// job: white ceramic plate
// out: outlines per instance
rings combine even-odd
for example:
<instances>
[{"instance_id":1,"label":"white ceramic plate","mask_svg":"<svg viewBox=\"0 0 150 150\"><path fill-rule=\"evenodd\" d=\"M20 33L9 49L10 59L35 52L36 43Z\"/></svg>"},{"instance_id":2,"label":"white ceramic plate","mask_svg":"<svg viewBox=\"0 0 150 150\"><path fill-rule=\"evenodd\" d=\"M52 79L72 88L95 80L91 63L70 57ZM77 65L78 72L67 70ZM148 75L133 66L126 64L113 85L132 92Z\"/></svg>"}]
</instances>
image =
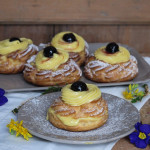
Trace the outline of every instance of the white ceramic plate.
<instances>
[{"instance_id":1,"label":"white ceramic plate","mask_svg":"<svg viewBox=\"0 0 150 150\"><path fill-rule=\"evenodd\" d=\"M47 111L49 107L53 102L53 100L60 96L60 91L55 93L48 94L37 97L36 97L28 101L19 109L18 118L19 121L23 120L23 126L27 128L31 134L40 138L48 140L62 143L75 144L92 144L109 142L114 140L119 139L128 135L132 132L134 131L134 125L140 120L140 116L138 110L130 103L125 100L115 96L109 94L103 93L102 94L103 98L107 101L108 104L109 116L107 123L101 127L98 128L93 130L82 132L72 132L56 128L50 122L46 120L46 117Z\"/></svg>"}]
</instances>

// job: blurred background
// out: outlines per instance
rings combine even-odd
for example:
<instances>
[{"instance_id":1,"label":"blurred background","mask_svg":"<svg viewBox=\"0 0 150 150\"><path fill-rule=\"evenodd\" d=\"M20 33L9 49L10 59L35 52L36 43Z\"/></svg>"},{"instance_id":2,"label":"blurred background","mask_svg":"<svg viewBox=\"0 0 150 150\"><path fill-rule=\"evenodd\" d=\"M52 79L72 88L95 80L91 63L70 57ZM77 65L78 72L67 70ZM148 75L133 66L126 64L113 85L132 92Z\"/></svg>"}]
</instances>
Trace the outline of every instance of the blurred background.
<instances>
[{"instance_id":1,"label":"blurred background","mask_svg":"<svg viewBox=\"0 0 150 150\"><path fill-rule=\"evenodd\" d=\"M29 1L21 0L0 0L0 40L16 36L17 37L22 37L31 38L35 44L45 43L50 42L53 36L57 33L63 31L71 31L75 32L83 37L87 42L91 43L100 42L117 42L128 45L134 48L144 56L150 56L150 0L85 0L27 0Z\"/></svg>"}]
</instances>

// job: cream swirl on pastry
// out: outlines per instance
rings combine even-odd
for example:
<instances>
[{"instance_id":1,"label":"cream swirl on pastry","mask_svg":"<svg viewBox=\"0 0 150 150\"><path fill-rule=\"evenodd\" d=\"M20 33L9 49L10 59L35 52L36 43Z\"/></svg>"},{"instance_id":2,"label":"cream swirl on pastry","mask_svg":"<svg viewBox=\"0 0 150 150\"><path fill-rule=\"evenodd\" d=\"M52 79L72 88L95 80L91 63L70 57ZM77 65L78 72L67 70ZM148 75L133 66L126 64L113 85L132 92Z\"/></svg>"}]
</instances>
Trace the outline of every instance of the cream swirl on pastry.
<instances>
[{"instance_id":1,"label":"cream swirl on pastry","mask_svg":"<svg viewBox=\"0 0 150 150\"><path fill-rule=\"evenodd\" d=\"M77 34L73 32L68 31L66 32L61 32L55 35L52 40L50 44L51 45L55 47L59 50L64 51L69 53L69 58L74 60L79 66L83 64L84 64L85 60L89 53L88 50L89 47L87 43L82 37Z\"/></svg>"},{"instance_id":2,"label":"cream swirl on pastry","mask_svg":"<svg viewBox=\"0 0 150 150\"><path fill-rule=\"evenodd\" d=\"M88 88L88 89L89 90L85 91L78 92L71 90L71 84L70 84L66 86L62 89L62 100L66 103L72 106L79 106L83 104L91 102L91 101L99 99L101 96L101 92L99 88L95 85L91 84L86 84Z\"/></svg>"},{"instance_id":3,"label":"cream swirl on pastry","mask_svg":"<svg viewBox=\"0 0 150 150\"><path fill-rule=\"evenodd\" d=\"M7 39L2 41L0 41L0 53L1 55L5 55L13 52L17 50L21 50L19 51L25 50L28 46L29 45L33 43L32 40L25 38L20 38L17 40L12 40L11 42L12 37L11 39ZM15 39L17 39L16 37Z\"/></svg>"},{"instance_id":4,"label":"cream swirl on pastry","mask_svg":"<svg viewBox=\"0 0 150 150\"><path fill-rule=\"evenodd\" d=\"M53 57L51 58L45 57L43 54L43 50L39 52L36 57L35 62L37 69L39 70L43 69L44 70L51 70L55 71L58 67L60 65L64 63L68 60L69 57L68 53L57 50L58 52L59 53L54 53Z\"/></svg>"},{"instance_id":5,"label":"cream swirl on pastry","mask_svg":"<svg viewBox=\"0 0 150 150\"><path fill-rule=\"evenodd\" d=\"M91 80L97 82L116 82L127 81L131 80L135 78L138 72L137 60L136 59L134 56L130 55L130 52L124 47L120 46L114 42L110 43L104 47L99 48L95 53L87 58L85 68L84 66L84 71L85 77L86 77Z\"/></svg>"},{"instance_id":6,"label":"cream swirl on pastry","mask_svg":"<svg viewBox=\"0 0 150 150\"><path fill-rule=\"evenodd\" d=\"M0 42L0 73L7 74L12 74L22 72L24 68L24 66L27 61L31 56L35 55L38 51L38 47L36 45L32 44L32 40L25 38L20 38L15 37L1 41Z\"/></svg>"},{"instance_id":7,"label":"cream swirl on pastry","mask_svg":"<svg viewBox=\"0 0 150 150\"><path fill-rule=\"evenodd\" d=\"M69 31L65 32L62 32L55 35L51 42L51 46L52 44L55 48L56 46L58 50L60 50L70 52L80 52L84 50L85 46L85 42L83 38L77 34ZM63 39L64 35L68 35L66 34L71 34L73 37L73 42L67 42Z\"/></svg>"},{"instance_id":8,"label":"cream swirl on pastry","mask_svg":"<svg viewBox=\"0 0 150 150\"><path fill-rule=\"evenodd\" d=\"M108 117L108 109L107 102L102 98L100 89L96 86L91 84L87 84L81 81L77 81L72 84L68 85L67 85L63 88L61 92L61 96L59 98L55 99L53 103L48 110L46 118L56 127L67 130L72 131L86 131L97 128L103 125L107 121Z\"/></svg>"},{"instance_id":9,"label":"cream swirl on pastry","mask_svg":"<svg viewBox=\"0 0 150 150\"><path fill-rule=\"evenodd\" d=\"M24 70L24 76L25 80L34 84L42 86L59 85L63 85L67 83L72 83L80 79L82 72L78 65L71 59L69 59L69 54L65 52L57 50L56 48L52 46L48 46L38 53L36 57L36 55L32 57L28 61Z\"/></svg>"},{"instance_id":10,"label":"cream swirl on pastry","mask_svg":"<svg viewBox=\"0 0 150 150\"><path fill-rule=\"evenodd\" d=\"M119 46L119 51L112 54L113 53L109 53L106 51L106 47L104 46L105 47L101 47L95 51L94 55L96 58L96 59L106 62L110 64L115 64L129 61L130 59L130 54L129 52L125 47Z\"/></svg>"}]
</instances>

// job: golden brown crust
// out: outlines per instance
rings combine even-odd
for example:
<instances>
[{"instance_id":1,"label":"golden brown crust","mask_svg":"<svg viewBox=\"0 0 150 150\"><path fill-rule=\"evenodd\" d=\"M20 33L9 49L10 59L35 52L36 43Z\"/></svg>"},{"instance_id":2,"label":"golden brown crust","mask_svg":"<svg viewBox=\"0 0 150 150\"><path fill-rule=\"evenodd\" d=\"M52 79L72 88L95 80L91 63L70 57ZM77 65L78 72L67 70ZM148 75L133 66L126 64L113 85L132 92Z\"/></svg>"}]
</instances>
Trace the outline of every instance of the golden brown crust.
<instances>
[{"instance_id":1,"label":"golden brown crust","mask_svg":"<svg viewBox=\"0 0 150 150\"><path fill-rule=\"evenodd\" d=\"M26 64L26 66L23 72L24 78L27 81L36 85L44 86L59 85L64 85L68 83L72 83L79 80L82 74L81 70L77 64L72 60L69 59L67 62L59 66L56 71L48 70L44 70L38 71L35 65L35 63Z\"/></svg>"},{"instance_id":2,"label":"golden brown crust","mask_svg":"<svg viewBox=\"0 0 150 150\"><path fill-rule=\"evenodd\" d=\"M80 52L69 52L69 58L73 59L79 66L83 65L86 59L87 55L86 51L84 50Z\"/></svg>"},{"instance_id":3,"label":"golden brown crust","mask_svg":"<svg viewBox=\"0 0 150 150\"><path fill-rule=\"evenodd\" d=\"M52 124L58 128L59 128L71 131L85 131L97 128L105 124L108 118L108 107L106 102L104 99L100 98L97 100L93 101L89 103L84 104L80 106L71 106L67 104L65 104L60 98L58 99L57 99L51 107L54 111L55 113L48 112L48 119ZM81 120L80 120L77 126L69 126L64 124L57 116L58 113L61 116L68 116L73 118L74 119L85 118L90 117L95 118L99 118L93 121Z\"/></svg>"},{"instance_id":4,"label":"golden brown crust","mask_svg":"<svg viewBox=\"0 0 150 150\"><path fill-rule=\"evenodd\" d=\"M33 55L37 53L37 49L36 49L33 47L30 51L27 47L27 49L22 51L18 50L14 52L10 53L6 55L0 55L0 73L5 74L13 74L17 73L22 72L25 66L25 64L29 58Z\"/></svg>"},{"instance_id":5,"label":"golden brown crust","mask_svg":"<svg viewBox=\"0 0 150 150\"><path fill-rule=\"evenodd\" d=\"M95 56L91 56L87 58L84 69L84 73L85 77L93 81L98 82L117 82L128 81L134 79L138 73L138 69L137 62L134 56L131 56L130 60L127 62L116 64L112 65L96 59Z\"/></svg>"}]
</instances>

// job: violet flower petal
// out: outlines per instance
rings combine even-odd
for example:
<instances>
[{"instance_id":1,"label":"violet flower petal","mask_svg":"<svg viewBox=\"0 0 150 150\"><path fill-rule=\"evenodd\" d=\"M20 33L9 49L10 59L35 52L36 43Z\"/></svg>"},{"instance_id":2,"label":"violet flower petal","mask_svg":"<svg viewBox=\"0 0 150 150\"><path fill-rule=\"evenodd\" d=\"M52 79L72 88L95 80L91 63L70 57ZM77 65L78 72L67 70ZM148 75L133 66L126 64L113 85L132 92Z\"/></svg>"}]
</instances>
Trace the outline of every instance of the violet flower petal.
<instances>
[{"instance_id":1,"label":"violet flower petal","mask_svg":"<svg viewBox=\"0 0 150 150\"><path fill-rule=\"evenodd\" d=\"M140 129L139 128L142 124L138 122L135 124L135 129L140 132Z\"/></svg>"},{"instance_id":2,"label":"violet flower petal","mask_svg":"<svg viewBox=\"0 0 150 150\"><path fill-rule=\"evenodd\" d=\"M130 142L134 144L139 138L138 139L139 133L138 132L134 132L129 135Z\"/></svg>"},{"instance_id":3,"label":"violet flower petal","mask_svg":"<svg viewBox=\"0 0 150 150\"><path fill-rule=\"evenodd\" d=\"M148 137L145 139L146 144L150 144L150 136L146 136Z\"/></svg>"},{"instance_id":4,"label":"violet flower petal","mask_svg":"<svg viewBox=\"0 0 150 150\"><path fill-rule=\"evenodd\" d=\"M150 125L146 124L143 124L138 122L138 123L135 124L135 128L137 131L138 132L134 132L129 135L130 141L131 143L135 144L135 146L139 148L143 148L143 149L147 147L148 144L150 144L150 136L148 135L150 132ZM142 137L140 138L139 136L140 132L144 133L146 137ZM140 139L143 138L145 139Z\"/></svg>"},{"instance_id":5,"label":"violet flower petal","mask_svg":"<svg viewBox=\"0 0 150 150\"><path fill-rule=\"evenodd\" d=\"M4 95L5 93L4 89L0 88L0 97Z\"/></svg>"},{"instance_id":6,"label":"violet flower petal","mask_svg":"<svg viewBox=\"0 0 150 150\"><path fill-rule=\"evenodd\" d=\"M150 132L150 125L146 124L142 124L144 125L139 126L139 130L144 133L147 134L149 134Z\"/></svg>"},{"instance_id":7,"label":"violet flower petal","mask_svg":"<svg viewBox=\"0 0 150 150\"><path fill-rule=\"evenodd\" d=\"M145 140L142 140L139 138L140 139L135 142L136 147L140 148L144 148L143 149L147 147L147 143L146 145Z\"/></svg>"},{"instance_id":8,"label":"violet flower petal","mask_svg":"<svg viewBox=\"0 0 150 150\"><path fill-rule=\"evenodd\" d=\"M0 106L4 105L7 101L8 103L8 99L4 96L0 97Z\"/></svg>"}]
</instances>

